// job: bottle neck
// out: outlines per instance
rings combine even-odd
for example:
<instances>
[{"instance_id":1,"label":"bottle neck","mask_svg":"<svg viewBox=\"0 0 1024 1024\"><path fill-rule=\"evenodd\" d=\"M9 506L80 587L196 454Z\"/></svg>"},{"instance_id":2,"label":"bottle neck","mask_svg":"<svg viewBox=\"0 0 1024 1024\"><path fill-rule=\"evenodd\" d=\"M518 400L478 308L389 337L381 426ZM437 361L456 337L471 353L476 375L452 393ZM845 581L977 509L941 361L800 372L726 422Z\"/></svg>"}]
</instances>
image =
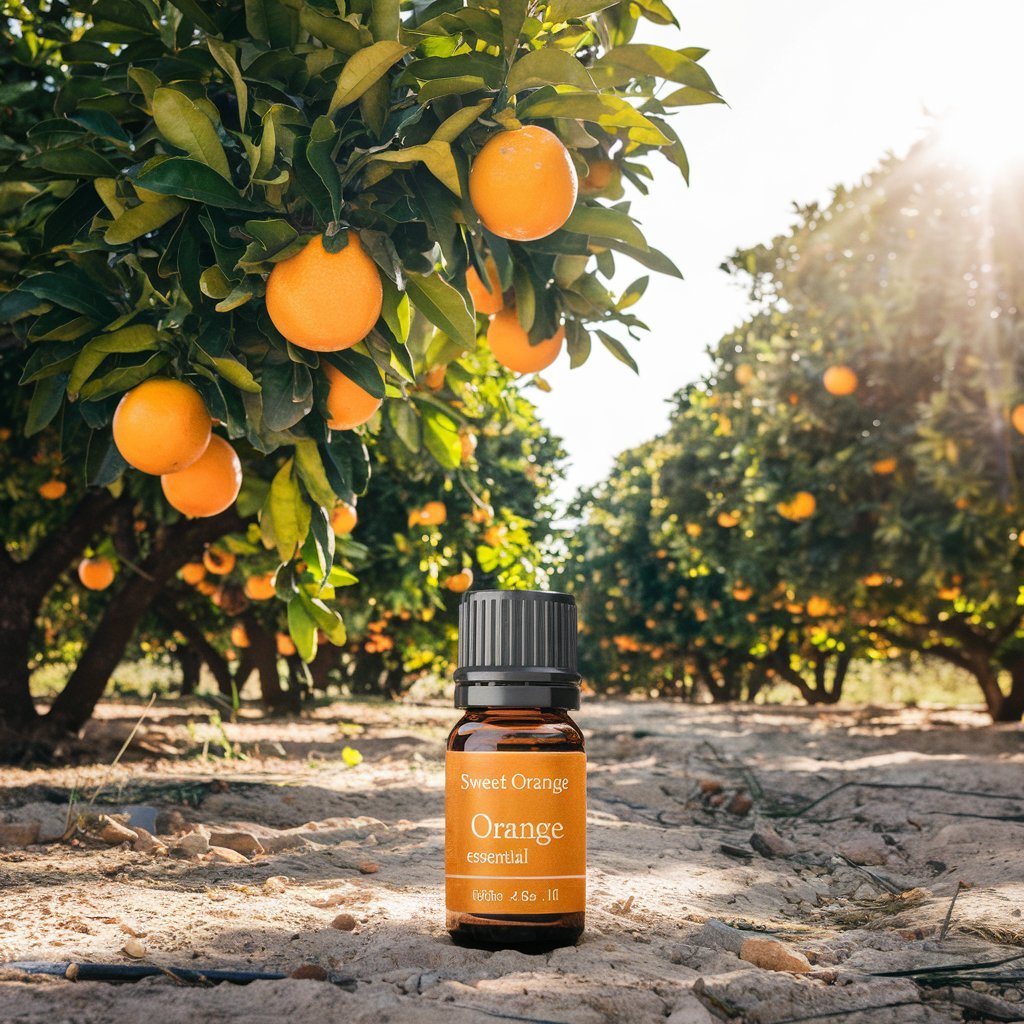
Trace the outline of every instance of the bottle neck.
<instances>
[{"instance_id":1,"label":"bottle neck","mask_svg":"<svg viewBox=\"0 0 1024 1024\"><path fill-rule=\"evenodd\" d=\"M575 683L480 681L469 682L457 681L454 701L456 708L516 709L541 708L565 711L578 709L580 705L580 687Z\"/></svg>"}]
</instances>

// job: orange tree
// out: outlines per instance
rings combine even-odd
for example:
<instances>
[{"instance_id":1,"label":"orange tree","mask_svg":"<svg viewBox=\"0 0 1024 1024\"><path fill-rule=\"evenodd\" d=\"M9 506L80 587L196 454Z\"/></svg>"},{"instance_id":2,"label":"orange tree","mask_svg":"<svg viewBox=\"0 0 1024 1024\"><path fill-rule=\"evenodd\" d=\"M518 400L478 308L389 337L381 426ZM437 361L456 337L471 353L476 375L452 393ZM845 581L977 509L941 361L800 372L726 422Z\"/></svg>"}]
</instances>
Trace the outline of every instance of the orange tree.
<instances>
[{"instance_id":1,"label":"orange tree","mask_svg":"<svg viewBox=\"0 0 1024 1024\"><path fill-rule=\"evenodd\" d=\"M439 401L417 397L410 341L417 319L437 333L437 363L488 338L504 364L523 373L541 369L565 347L574 366L585 361L593 338L630 364L622 338L643 326L608 289L618 251L658 271L676 273L670 261L649 247L621 197L623 180L643 191L655 153L687 174L686 153L666 117L675 107L721 101L697 50L631 42L638 20L675 23L664 3L346 4L345 12L306 0L201 5L188 0L75 0L39 7L15 4L4 15L4 102L27 112L3 124L1 321L9 325L3 348L6 372L28 395L19 429L32 436L52 427L65 468L86 498L97 485L119 491L126 476L161 475L160 492L184 515L229 515L236 487L264 497L256 511L262 542L278 554L277 594L288 603L288 623L303 657L312 658L318 629L341 634L337 609L309 596L298 562L326 588L335 558L330 510L366 487L372 445L383 430L416 437L444 471L457 470L457 421ZM88 699L56 703L61 723L75 727L87 712L120 636L92 666ZM32 721L25 693L2 704L9 725ZM198 518L188 544L219 529ZM215 420L214 441L203 427L203 414Z\"/></svg>"},{"instance_id":2,"label":"orange tree","mask_svg":"<svg viewBox=\"0 0 1024 1024\"><path fill-rule=\"evenodd\" d=\"M829 206L805 208L791 232L765 247L738 254L732 265L750 277L758 314L717 349L722 406L745 441L740 459L725 467L730 497L743 503L781 570L801 595L820 595L843 613L848 623L870 634L872 644L922 651L949 661L975 675L994 719L1018 720L1024 712L1024 653L1020 479L1024 464L1024 361L1019 340L1024 285L1017 199L1024 169L1018 167L984 178L956 159L936 136L917 146L905 160L889 159L858 187L838 190ZM809 493L813 507L805 517L792 514L798 493Z\"/></svg>"}]
</instances>

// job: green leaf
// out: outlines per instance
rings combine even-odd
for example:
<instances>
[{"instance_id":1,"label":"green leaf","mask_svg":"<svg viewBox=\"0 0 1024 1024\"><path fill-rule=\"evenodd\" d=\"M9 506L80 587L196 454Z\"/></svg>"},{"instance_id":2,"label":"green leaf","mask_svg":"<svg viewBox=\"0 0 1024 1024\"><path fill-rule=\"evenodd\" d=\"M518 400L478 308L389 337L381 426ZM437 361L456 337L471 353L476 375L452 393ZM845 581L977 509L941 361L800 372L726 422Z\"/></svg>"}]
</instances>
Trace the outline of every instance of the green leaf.
<instances>
[{"instance_id":1,"label":"green leaf","mask_svg":"<svg viewBox=\"0 0 1024 1024\"><path fill-rule=\"evenodd\" d=\"M372 154L369 162L381 162L406 166L421 160L437 179L456 195L461 197L461 186L457 168L451 147L447 142L432 140L426 143L397 150Z\"/></svg>"},{"instance_id":2,"label":"green leaf","mask_svg":"<svg viewBox=\"0 0 1024 1024\"><path fill-rule=\"evenodd\" d=\"M299 656L307 663L313 660L317 651L317 630L315 622L307 610L300 596L296 594L287 604L287 614L289 633L295 644Z\"/></svg>"},{"instance_id":3,"label":"green leaf","mask_svg":"<svg viewBox=\"0 0 1024 1024\"><path fill-rule=\"evenodd\" d=\"M59 176L76 178L85 177L114 177L117 173L116 168L107 159L91 150L78 147L65 147L57 149L45 151L27 159L24 163L26 167L43 169Z\"/></svg>"},{"instance_id":4,"label":"green leaf","mask_svg":"<svg viewBox=\"0 0 1024 1024\"><path fill-rule=\"evenodd\" d=\"M82 387L108 355L120 353L136 353L155 349L161 334L155 326L141 324L123 328L94 338L85 345L75 362L68 381L68 393L73 398L81 391Z\"/></svg>"},{"instance_id":5,"label":"green leaf","mask_svg":"<svg viewBox=\"0 0 1024 1024\"><path fill-rule=\"evenodd\" d=\"M720 95L691 87L682 87L658 101L664 106L682 106L699 105L726 102Z\"/></svg>"},{"instance_id":6,"label":"green leaf","mask_svg":"<svg viewBox=\"0 0 1024 1024\"><path fill-rule=\"evenodd\" d=\"M396 401L388 403L387 408L392 426L399 438L408 450L414 454L420 451L421 443L421 422L414 406L410 402Z\"/></svg>"},{"instance_id":7,"label":"green leaf","mask_svg":"<svg viewBox=\"0 0 1024 1024\"><path fill-rule=\"evenodd\" d=\"M207 356L208 361L220 376L240 390L250 393L257 393L261 391L261 386L255 379L251 371L241 362L232 358Z\"/></svg>"},{"instance_id":8,"label":"green leaf","mask_svg":"<svg viewBox=\"0 0 1024 1024\"><path fill-rule=\"evenodd\" d=\"M315 441L307 439L295 442L295 463L299 476L311 498L321 507L332 508L336 504L337 498L328 481L322 461Z\"/></svg>"},{"instance_id":9,"label":"green leaf","mask_svg":"<svg viewBox=\"0 0 1024 1024\"><path fill-rule=\"evenodd\" d=\"M333 644L340 645L344 644L346 640L346 630L340 613L323 602L300 591L300 597L303 601L307 611L319 627ZM330 586L340 586L349 585L348 582L335 583L333 579L334 574L333 569L327 581ZM349 574L345 574L353 583L358 581Z\"/></svg>"},{"instance_id":10,"label":"green leaf","mask_svg":"<svg viewBox=\"0 0 1024 1024\"><path fill-rule=\"evenodd\" d=\"M432 404L423 403L419 406L422 420L423 438L425 446L443 468L451 470L459 468L462 457L462 448L457 422L441 410Z\"/></svg>"},{"instance_id":11,"label":"green leaf","mask_svg":"<svg viewBox=\"0 0 1024 1024\"><path fill-rule=\"evenodd\" d=\"M595 82L602 87L615 87L624 85L642 76L651 76L704 90L716 95L718 91L707 71L683 52L652 44L627 44L613 48L591 66L591 74Z\"/></svg>"},{"instance_id":12,"label":"green leaf","mask_svg":"<svg viewBox=\"0 0 1024 1024\"><path fill-rule=\"evenodd\" d=\"M169 362L171 356L165 352L157 352L143 362L119 367L98 378L91 380L81 388L80 397L87 401L98 401L125 392L153 376Z\"/></svg>"},{"instance_id":13,"label":"green leaf","mask_svg":"<svg viewBox=\"0 0 1024 1024\"><path fill-rule=\"evenodd\" d=\"M184 211L188 205L184 200L170 196L161 199L143 202L136 206L125 209L105 232L104 239L110 245L125 244L158 229Z\"/></svg>"},{"instance_id":14,"label":"green leaf","mask_svg":"<svg viewBox=\"0 0 1024 1024\"><path fill-rule=\"evenodd\" d=\"M395 338L404 343L408 341L410 328L410 305L408 296L403 292L399 291L396 285L385 275L382 280L384 294L383 299L382 317Z\"/></svg>"},{"instance_id":15,"label":"green leaf","mask_svg":"<svg viewBox=\"0 0 1024 1024\"><path fill-rule=\"evenodd\" d=\"M601 206L577 205L564 226L566 230L597 237L617 239L639 249L646 250L648 246L643 234L628 215L622 211Z\"/></svg>"},{"instance_id":16,"label":"green leaf","mask_svg":"<svg viewBox=\"0 0 1024 1024\"><path fill-rule=\"evenodd\" d=\"M236 51L235 46L209 35L206 40L209 49L216 62L232 81L235 91L238 108L240 129L244 132L248 106L248 89L236 60Z\"/></svg>"},{"instance_id":17,"label":"green leaf","mask_svg":"<svg viewBox=\"0 0 1024 1024\"><path fill-rule=\"evenodd\" d=\"M100 323L107 323L115 317L116 311L103 294L97 283L73 266L63 266L57 271L41 273L24 279L19 286L17 293L27 293L39 299L50 301L61 307L74 310ZM7 298L16 293L8 293Z\"/></svg>"},{"instance_id":18,"label":"green leaf","mask_svg":"<svg viewBox=\"0 0 1024 1024\"><path fill-rule=\"evenodd\" d=\"M363 38L359 29L351 23L338 18L329 16L303 3L300 13L300 26L328 46L344 54L355 54L363 45Z\"/></svg>"},{"instance_id":19,"label":"green leaf","mask_svg":"<svg viewBox=\"0 0 1024 1024\"><path fill-rule=\"evenodd\" d=\"M532 51L513 63L507 81L507 89L510 96L524 90L559 84L572 86L581 90L595 90L595 84L585 66L574 56L566 51L550 47Z\"/></svg>"},{"instance_id":20,"label":"green leaf","mask_svg":"<svg viewBox=\"0 0 1024 1024\"><path fill-rule=\"evenodd\" d=\"M503 0L498 5L502 29L502 48L507 60L511 58L518 45L519 39L526 19L529 3L525 0Z\"/></svg>"},{"instance_id":21,"label":"green leaf","mask_svg":"<svg viewBox=\"0 0 1024 1024\"><path fill-rule=\"evenodd\" d=\"M310 509L303 499L293 473L294 460L289 458L274 477L263 513L269 513L272 523L272 533L281 563L290 561L304 541L310 525Z\"/></svg>"},{"instance_id":22,"label":"green leaf","mask_svg":"<svg viewBox=\"0 0 1024 1024\"><path fill-rule=\"evenodd\" d=\"M455 141L462 133L476 123L479 117L491 107L493 101L488 98L475 104L460 108L443 122L433 134L431 141L450 143Z\"/></svg>"},{"instance_id":23,"label":"green leaf","mask_svg":"<svg viewBox=\"0 0 1024 1024\"><path fill-rule=\"evenodd\" d=\"M616 5L616 0L555 0L548 7L548 17L552 22L559 23L580 19L592 14Z\"/></svg>"},{"instance_id":24,"label":"green leaf","mask_svg":"<svg viewBox=\"0 0 1024 1024\"><path fill-rule=\"evenodd\" d=\"M267 42L275 49L291 47L295 42L297 19L294 12L280 0L245 0L246 25L253 38Z\"/></svg>"},{"instance_id":25,"label":"green leaf","mask_svg":"<svg viewBox=\"0 0 1024 1024\"><path fill-rule=\"evenodd\" d=\"M476 321L461 293L437 274L426 275L408 274L406 288L410 301L430 322L451 337L465 348L474 348L476 343Z\"/></svg>"},{"instance_id":26,"label":"green leaf","mask_svg":"<svg viewBox=\"0 0 1024 1024\"><path fill-rule=\"evenodd\" d=\"M323 183L330 199L332 215L334 220L340 219L342 204L342 186L337 164L333 158L333 151L339 137L339 133L330 118L321 116L314 122L306 149L307 162Z\"/></svg>"},{"instance_id":27,"label":"green leaf","mask_svg":"<svg viewBox=\"0 0 1024 1024\"><path fill-rule=\"evenodd\" d=\"M625 289L616 304L616 309L620 311L624 310L632 306L642 297L648 286L649 282L649 276L643 276L632 283Z\"/></svg>"},{"instance_id":28,"label":"green leaf","mask_svg":"<svg viewBox=\"0 0 1024 1024\"><path fill-rule=\"evenodd\" d=\"M64 397L67 378L65 373L39 380L36 384L29 405L24 428L25 436L30 437L44 429L55 417L61 406Z\"/></svg>"},{"instance_id":29,"label":"green leaf","mask_svg":"<svg viewBox=\"0 0 1024 1024\"><path fill-rule=\"evenodd\" d=\"M534 92L519 104L516 115L521 119L566 118L588 121L607 129L623 128L631 141L651 145L667 145L670 141L659 128L626 101L614 95L569 91L558 91L546 88Z\"/></svg>"},{"instance_id":30,"label":"green leaf","mask_svg":"<svg viewBox=\"0 0 1024 1024\"><path fill-rule=\"evenodd\" d=\"M173 5L201 29L212 37L221 31L217 24L203 9L199 0L169 0Z\"/></svg>"},{"instance_id":31,"label":"green leaf","mask_svg":"<svg viewBox=\"0 0 1024 1024\"><path fill-rule=\"evenodd\" d=\"M142 170L133 179L137 185L163 195L172 195L211 206L237 210L259 212L262 207L243 198L234 186L205 164L185 157L172 157Z\"/></svg>"},{"instance_id":32,"label":"green leaf","mask_svg":"<svg viewBox=\"0 0 1024 1024\"><path fill-rule=\"evenodd\" d=\"M632 4L641 11L647 19L657 24L679 26L677 21L671 10L663 0L631 0Z\"/></svg>"},{"instance_id":33,"label":"green leaf","mask_svg":"<svg viewBox=\"0 0 1024 1024\"><path fill-rule=\"evenodd\" d=\"M639 374L638 366L628 351L622 343L602 330L595 331L604 345L617 359L632 369L635 373Z\"/></svg>"},{"instance_id":34,"label":"green leaf","mask_svg":"<svg viewBox=\"0 0 1024 1024\"><path fill-rule=\"evenodd\" d=\"M384 380L374 359L349 349L331 353L322 353L321 357L375 398L384 399L386 391Z\"/></svg>"},{"instance_id":35,"label":"green leaf","mask_svg":"<svg viewBox=\"0 0 1024 1024\"><path fill-rule=\"evenodd\" d=\"M606 239L607 246L630 257L647 268L676 278L683 279L682 273L665 254L653 248L640 249L613 239Z\"/></svg>"},{"instance_id":36,"label":"green leaf","mask_svg":"<svg viewBox=\"0 0 1024 1024\"><path fill-rule=\"evenodd\" d=\"M380 40L352 55L346 63L338 79L334 95L329 106L328 115L332 115L340 108L356 101L398 61L406 54L410 52L410 48L395 40Z\"/></svg>"},{"instance_id":37,"label":"green leaf","mask_svg":"<svg viewBox=\"0 0 1024 1024\"><path fill-rule=\"evenodd\" d=\"M216 128L207 115L182 92L172 88L158 88L153 95L153 117L162 136L171 144L212 169L229 182L231 177L226 155L217 133Z\"/></svg>"},{"instance_id":38,"label":"green leaf","mask_svg":"<svg viewBox=\"0 0 1024 1024\"><path fill-rule=\"evenodd\" d=\"M371 6L370 21L371 34L375 40L392 40L399 38L400 23L400 0L374 0Z\"/></svg>"}]
</instances>

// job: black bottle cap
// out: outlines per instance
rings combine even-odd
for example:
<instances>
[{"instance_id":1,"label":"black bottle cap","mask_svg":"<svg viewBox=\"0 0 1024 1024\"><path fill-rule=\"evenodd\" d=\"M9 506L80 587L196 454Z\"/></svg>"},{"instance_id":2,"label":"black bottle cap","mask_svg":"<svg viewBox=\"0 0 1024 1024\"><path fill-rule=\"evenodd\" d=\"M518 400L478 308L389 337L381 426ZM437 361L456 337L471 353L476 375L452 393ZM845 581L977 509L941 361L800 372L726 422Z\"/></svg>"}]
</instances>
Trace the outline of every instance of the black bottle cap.
<instances>
[{"instance_id":1,"label":"black bottle cap","mask_svg":"<svg viewBox=\"0 0 1024 1024\"><path fill-rule=\"evenodd\" d=\"M577 612L574 597L563 593L519 590L515 591L476 591L465 593L459 608L458 666L454 675L456 683L455 707L542 707L568 709L579 708L579 674L577 670Z\"/></svg>"}]
</instances>

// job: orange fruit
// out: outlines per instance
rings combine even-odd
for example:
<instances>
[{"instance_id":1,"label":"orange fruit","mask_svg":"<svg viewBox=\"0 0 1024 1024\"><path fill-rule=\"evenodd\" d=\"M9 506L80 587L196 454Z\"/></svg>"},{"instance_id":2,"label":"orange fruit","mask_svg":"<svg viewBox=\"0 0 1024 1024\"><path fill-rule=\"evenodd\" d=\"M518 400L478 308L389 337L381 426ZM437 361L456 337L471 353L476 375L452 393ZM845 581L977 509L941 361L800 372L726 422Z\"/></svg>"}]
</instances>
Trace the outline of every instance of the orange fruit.
<instances>
[{"instance_id":1,"label":"orange fruit","mask_svg":"<svg viewBox=\"0 0 1024 1024\"><path fill-rule=\"evenodd\" d=\"M297 650L294 643L289 635L279 631L276 635L276 646L278 654L283 657L291 656L296 654Z\"/></svg>"},{"instance_id":2,"label":"orange fruit","mask_svg":"<svg viewBox=\"0 0 1024 1024\"><path fill-rule=\"evenodd\" d=\"M250 644L246 628L242 623L237 623L230 629L230 641L233 646L239 648L247 648Z\"/></svg>"},{"instance_id":3,"label":"orange fruit","mask_svg":"<svg viewBox=\"0 0 1024 1024\"><path fill-rule=\"evenodd\" d=\"M474 160L469 173L470 200L483 225L498 236L519 241L541 239L559 229L569 217L576 202L578 179L569 152L556 135L542 127L530 125L517 129L500 132L487 141Z\"/></svg>"},{"instance_id":4,"label":"orange fruit","mask_svg":"<svg viewBox=\"0 0 1024 1024\"><path fill-rule=\"evenodd\" d=\"M47 500L58 500L66 494L67 490L67 484L62 480L52 479L39 486L38 491L41 497Z\"/></svg>"},{"instance_id":5,"label":"orange fruit","mask_svg":"<svg viewBox=\"0 0 1024 1024\"><path fill-rule=\"evenodd\" d=\"M447 369L447 364L441 364L434 367L427 372L424 377L424 382L429 389L433 390L440 390L444 385Z\"/></svg>"},{"instance_id":6,"label":"orange fruit","mask_svg":"<svg viewBox=\"0 0 1024 1024\"><path fill-rule=\"evenodd\" d=\"M580 194L593 195L601 192L612 182L616 175L617 168L613 161L603 158L588 161L588 168L586 176L579 183Z\"/></svg>"},{"instance_id":7,"label":"orange fruit","mask_svg":"<svg viewBox=\"0 0 1024 1024\"><path fill-rule=\"evenodd\" d=\"M333 366L325 363L323 369L329 383L329 390L327 398L328 426L334 430L347 430L366 423L382 405L382 399L376 398Z\"/></svg>"},{"instance_id":8,"label":"orange fruit","mask_svg":"<svg viewBox=\"0 0 1024 1024\"><path fill-rule=\"evenodd\" d=\"M717 520L718 525L724 528L731 528L738 525L740 518L738 513L734 512L722 512L717 515Z\"/></svg>"},{"instance_id":9,"label":"orange fruit","mask_svg":"<svg viewBox=\"0 0 1024 1024\"><path fill-rule=\"evenodd\" d=\"M450 591L454 593L463 593L469 589L473 581L473 572L469 569L463 569L462 571L449 577L445 580L443 585Z\"/></svg>"},{"instance_id":10,"label":"orange fruit","mask_svg":"<svg viewBox=\"0 0 1024 1024\"><path fill-rule=\"evenodd\" d=\"M357 524L358 520L357 512L354 504L349 504L341 501L333 510L331 516L331 526L336 536L342 536L351 533Z\"/></svg>"},{"instance_id":11,"label":"orange fruit","mask_svg":"<svg viewBox=\"0 0 1024 1024\"><path fill-rule=\"evenodd\" d=\"M779 514L785 518L795 522L799 522L812 516L816 510L816 500L814 495L806 491L798 491L791 502L779 502L776 507Z\"/></svg>"},{"instance_id":12,"label":"orange fruit","mask_svg":"<svg viewBox=\"0 0 1024 1024\"><path fill-rule=\"evenodd\" d=\"M813 617L820 617L826 615L830 610L830 605L827 599L817 596L813 596L808 599L806 606L807 614Z\"/></svg>"},{"instance_id":13,"label":"orange fruit","mask_svg":"<svg viewBox=\"0 0 1024 1024\"><path fill-rule=\"evenodd\" d=\"M357 344L370 332L381 313L383 290L376 264L364 250L357 234L349 230L347 246L337 253L327 253L320 235L315 237L297 254L276 264L267 279L266 309L277 330L294 345L314 351L339 351Z\"/></svg>"},{"instance_id":14,"label":"orange fruit","mask_svg":"<svg viewBox=\"0 0 1024 1024\"><path fill-rule=\"evenodd\" d=\"M753 589L741 583L737 583L732 590L732 595L735 600L744 602L750 599L753 595Z\"/></svg>"},{"instance_id":15,"label":"orange fruit","mask_svg":"<svg viewBox=\"0 0 1024 1024\"><path fill-rule=\"evenodd\" d=\"M95 558L83 558L78 565L78 574L80 581L85 588L95 591L102 591L111 585L115 576L114 566L108 558L102 556Z\"/></svg>"},{"instance_id":16,"label":"orange fruit","mask_svg":"<svg viewBox=\"0 0 1024 1024\"><path fill-rule=\"evenodd\" d=\"M493 508L489 505L475 505L470 515L471 521L476 524L484 524L490 522L494 514Z\"/></svg>"},{"instance_id":17,"label":"orange fruit","mask_svg":"<svg viewBox=\"0 0 1024 1024\"><path fill-rule=\"evenodd\" d=\"M8 441L12 437L12 432L11 428L7 427L2 427L0 430L0 443Z\"/></svg>"},{"instance_id":18,"label":"orange fruit","mask_svg":"<svg viewBox=\"0 0 1024 1024\"><path fill-rule=\"evenodd\" d=\"M564 327L560 326L554 336L531 346L527 332L520 325L515 309L504 309L493 317L487 330L487 340L494 356L498 362L517 373L533 373L541 371L553 363L560 353L565 335Z\"/></svg>"},{"instance_id":19,"label":"orange fruit","mask_svg":"<svg viewBox=\"0 0 1024 1024\"><path fill-rule=\"evenodd\" d=\"M217 592L217 586L211 580L203 579L196 584L196 590L205 596L213 597Z\"/></svg>"},{"instance_id":20,"label":"orange fruit","mask_svg":"<svg viewBox=\"0 0 1024 1024\"><path fill-rule=\"evenodd\" d=\"M195 585L205 578L206 572L205 566L199 562L191 562L185 564L181 570L181 576L184 582L191 585Z\"/></svg>"},{"instance_id":21,"label":"orange fruit","mask_svg":"<svg viewBox=\"0 0 1024 1024\"><path fill-rule=\"evenodd\" d=\"M203 554L203 565L212 575L229 575L236 563L236 555L217 546L209 546Z\"/></svg>"},{"instance_id":22,"label":"orange fruit","mask_svg":"<svg viewBox=\"0 0 1024 1024\"><path fill-rule=\"evenodd\" d=\"M961 592L959 587L955 586L951 586L947 587L939 587L937 590L937 596L942 600L947 601L951 601L955 600L959 597Z\"/></svg>"},{"instance_id":23,"label":"orange fruit","mask_svg":"<svg viewBox=\"0 0 1024 1024\"><path fill-rule=\"evenodd\" d=\"M688 536L695 538L701 535L703 529L700 524L692 522L685 523L685 530Z\"/></svg>"},{"instance_id":24,"label":"orange fruit","mask_svg":"<svg viewBox=\"0 0 1024 1024\"><path fill-rule=\"evenodd\" d=\"M161 484L166 499L176 510L189 517L206 517L215 515L229 508L237 497L241 486L242 476L241 463L236 453L229 443L214 434L205 452L196 463L181 471L161 476Z\"/></svg>"},{"instance_id":25,"label":"orange fruit","mask_svg":"<svg viewBox=\"0 0 1024 1024\"><path fill-rule=\"evenodd\" d=\"M210 444L212 420L203 400L194 387L182 381L163 378L153 378L128 391L119 402L113 418L113 439L118 450L127 463L140 471L154 475L176 473L196 463Z\"/></svg>"},{"instance_id":26,"label":"orange fruit","mask_svg":"<svg viewBox=\"0 0 1024 1024\"><path fill-rule=\"evenodd\" d=\"M859 382L858 376L853 369L845 365L838 365L827 368L823 376L823 381L825 389L834 396L847 396L853 394L857 389Z\"/></svg>"},{"instance_id":27,"label":"orange fruit","mask_svg":"<svg viewBox=\"0 0 1024 1024\"><path fill-rule=\"evenodd\" d=\"M1019 433L1024 434L1024 404L1019 404L1011 411L1011 422L1013 426Z\"/></svg>"},{"instance_id":28,"label":"orange fruit","mask_svg":"<svg viewBox=\"0 0 1024 1024\"><path fill-rule=\"evenodd\" d=\"M460 432L461 461L466 462L470 461L475 453L477 446L477 438L475 434L468 430Z\"/></svg>"},{"instance_id":29,"label":"orange fruit","mask_svg":"<svg viewBox=\"0 0 1024 1024\"><path fill-rule=\"evenodd\" d=\"M886 457L875 461L872 465L872 471L877 475L890 475L896 471L898 464L896 457Z\"/></svg>"},{"instance_id":30,"label":"orange fruit","mask_svg":"<svg viewBox=\"0 0 1024 1024\"><path fill-rule=\"evenodd\" d=\"M494 525L489 527L483 532L482 539L485 544L490 547L497 548L501 547L504 543L506 532L505 527L501 525Z\"/></svg>"},{"instance_id":31,"label":"orange fruit","mask_svg":"<svg viewBox=\"0 0 1024 1024\"><path fill-rule=\"evenodd\" d=\"M442 501L430 501L420 508L413 509L409 515L409 526L424 525L441 525L447 520L447 509Z\"/></svg>"},{"instance_id":32,"label":"orange fruit","mask_svg":"<svg viewBox=\"0 0 1024 1024\"><path fill-rule=\"evenodd\" d=\"M885 576L877 572L867 574L862 581L866 587L877 587L882 586L885 582Z\"/></svg>"},{"instance_id":33,"label":"orange fruit","mask_svg":"<svg viewBox=\"0 0 1024 1024\"><path fill-rule=\"evenodd\" d=\"M244 588L245 595L252 600L257 601L268 600L274 597L276 592L273 572L252 576L245 581Z\"/></svg>"},{"instance_id":34,"label":"orange fruit","mask_svg":"<svg viewBox=\"0 0 1024 1024\"><path fill-rule=\"evenodd\" d=\"M487 277L487 284L484 283L476 269L472 265L467 269L466 276L467 287L474 304L475 313L490 316L500 311L504 306L502 289L499 274L493 257L488 256L485 261L485 269Z\"/></svg>"},{"instance_id":35,"label":"orange fruit","mask_svg":"<svg viewBox=\"0 0 1024 1024\"><path fill-rule=\"evenodd\" d=\"M755 372L752 366L746 362L736 367L734 373L734 377L737 383L742 387L750 383L754 378Z\"/></svg>"}]
</instances>

